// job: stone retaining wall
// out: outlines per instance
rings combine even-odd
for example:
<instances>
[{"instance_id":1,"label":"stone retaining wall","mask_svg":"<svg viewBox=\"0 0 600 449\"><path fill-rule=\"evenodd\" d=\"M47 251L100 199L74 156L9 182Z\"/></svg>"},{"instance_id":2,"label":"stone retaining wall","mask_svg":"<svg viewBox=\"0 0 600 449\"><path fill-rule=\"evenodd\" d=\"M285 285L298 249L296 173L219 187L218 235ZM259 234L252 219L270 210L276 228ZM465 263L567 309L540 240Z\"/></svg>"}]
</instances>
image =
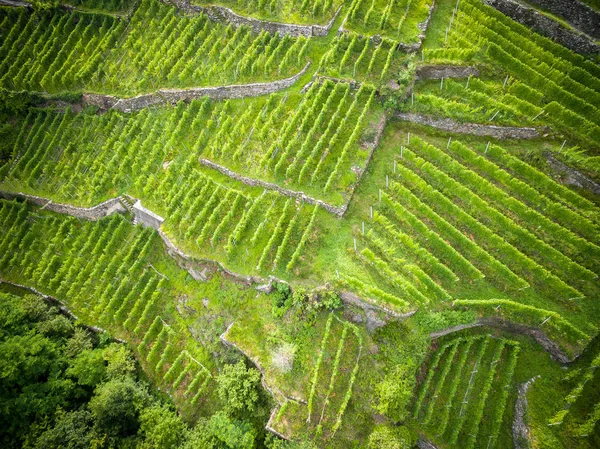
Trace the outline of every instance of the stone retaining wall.
<instances>
[{"instance_id":1,"label":"stone retaining wall","mask_svg":"<svg viewBox=\"0 0 600 449\"><path fill-rule=\"evenodd\" d=\"M400 119L423 125L430 126L445 131L461 134L467 134L491 137L498 139L533 139L540 136L539 132L534 128L528 128L501 126L485 125L468 123L464 124L459 123L451 119L437 119L433 117L414 113L399 113L394 116Z\"/></svg>"},{"instance_id":2,"label":"stone retaining wall","mask_svg":"<svg viewBox=\"0 0 600 449\"><path fill-rule=\"evenodd\" d=\"M574 169L555 158L553 154L548 151L546 151L545 156L550 167L556 172L560 174L561 182L568 185L572 185L581 188L586 189L597 195L600 195L600 185L587 177L578 171Z\"/></svg>"},{"instance_id":3,"label":"stone retaining wall","mask_svg":"<svg viewBox=\"0 0 600 449\"><path fill-rule=\"evenodd\" d=\"M110 108L121 112L131 112L139 110L153 105L164 106L166 103L165 99L158 93L151 93L130 98L126 98L118 99L115 104Z\"/></svg>"},{"instance_id":4,"label":"stone retaining wall","mask_svg":"<svg viewBox=\"0 0 600 449\"><path fill-rule=\"evenodd\" d=\"M419 23L417 26L420 32L418 36L418 42L408 44L401 42L397 42L397 49L407 53L417 53L421 48L426 35L426 33L436 6L435 0L433 0L429 9L428 15L424 22ZM350 33L354 33L354 32L345 28L344 29L345 19L339 29L337 34ZM377 43L381 42L382 36L377 34L369 37L369 38ZM362 37L364 35L358 34Z\"/></svg>"},{"instance_id":5,"label":"stone retaining wall","mask_svg":"<svg viewBox=\"0 0 600 449\"><path fill-rule=\"evenodd\" d=\"M467 78L470 76L479 76L480 72L476 67L470 66L444 65L426 65L416 68L416 79L419 80L455 78Z\"/></svg>"},{"instance_id":6,"label":"stone retaining wall","mask_svg":"<svg viewBox=\"0 0 600 449\"><path fill-rule=\"evenodd\" d=\"M574 361L570 358L560 349L558 344L549 338L541 329L531 327L494 317L487 317L485 318L480 318L477 322L451 327L444 330L431 333L430 336L433 339L469 328L486 326L502 330L511 333L532 337L544 350L548 352L553 359L559 363L565 364Z\"/></svg>"},{"instance_id":7,"label":"stone retaining wall","mask_svg":"<svg viewBox=\"0 0 600 449\"><path fill-rule=\"evenodd\" d=\"M79 319L63 302L53 296L47 295L32 287L7 281L1 278L0 279L0 284L3 283L11 285L28 291L40 297L49 303L53 305L57 305L61 313L71 319L75 321L79 321ZM109 333L104 329L96 326L88 325L80 323L85 327L92 332L100 334L101 333ZM110 337L114 340L121 343L126 343L126 341L114 337Z\"/></svg>"},{"instance_id":8,"label":"stone retaining wall","mask_svg":"<svg viewBox=\"0 0 600 449\"><path fill-rule=\"evenodd\" d=\"M91 105L96 106L102 110L107 110L113 107L119 100L119 98L113 96L107 95L87 93L84 93L81 100L84 105Z\"/></svg>"},{"instance_id":9,"label":"stone retaining wall","mask_svg":"<svg viewBox=\"0 0 600 449\"><path fill-rule=\"evenodd\" d=\"M159 230L161 225L164 221L164 218L156 214L150 210L142 206L140 200L137 200L133 206L133 211L135 218L135 223L140 223L144 226L153 228Z\"/></svg>"},{"instance_id":10,"label":"stone retaining wall","mask_svg":"<svg viewBox=\"0 0 600 449\"><path fill-rule=\"evenodd\" d=\"M242 85L235 85L185 89L161 89L157 93L161 98L172 104L176 104L180 100L188 101L202 97L209 97L217 100L235 98L252 97L270 94L289 87L293 85L300 77L304 75L310 66L310 61L300 72L288 78L264 83L257 83Z\"/></svg>"},{"instance_id":11,"label":"stone retaining wall","mask_svg":"<svg viewBox=\"0 0 600 449\"><path fill-rule=\"evenodd\" d=\"M511 0L483 0L489 5L516 21L549 38L580 54L596 54L600 52L600 47L587 36L576 32L567 28L558 22L542 14L533 8L528 7ZM600 34L600 15L596 13L590 8L586 6L591 12L590 17L596 16L596 26L587 27L592 31ZM571 3L576 4L575 0L557 2L566 5ZM537 2L540 3L554 3L548 0Z\"/></svg>"},{"instance_id":12,"label":"stone retaining wall","mask_svg":"<svg viewBox=\"0 0 600 449\"><path fill-rule=\"evenodd\" d=\"M21 1L11 0L0 0L0 5L3 5L15 7L28 7L26 8L32 7L31 3Z\"/></svg>"},{"instance_id":13,"label":"stone retaining wall","mask_svg":"<svg viewBox=\"0 0 600 449\"><path fill-rule=\"evenodd\" d=\"M525 421L526 411L528 404L526 395L531 384L536 380L537 377L532 378L528 381L518 385L517 389L518 395L515 405L515 409L514 418L512 426L512 431L514 447L516 449L528 449L531 447L530 440L530 433Z\"/></svg>"},{"instance_id":14,"label":"stone retaining wall","mask_svg":"<svg viewBox=\"0 0 600 449\"><path fill-rule=\"evenodd\" d=\"M365 298L361 298L349 291L341 291L340 294L341 299L345 304L355 306L363 309L363 311L372 310L378 312L382 312L391 317L396 319L399 318L407 318L415 314L416 310L402 314L374 303Z\"/></svg>"},{"instance_id":15,"label":"stone retaining wall","mask_svg":"<svg viewBox=\"0 0 600 449\"><path fill-rule=\"evenodd\" d=\"M18 199L42 207L42 209L49 210L57 213L70 215L79 218L95 221L114 213L128 211L121 202L120 197L110 199L100 204L90 208L83 208L59 203L55 203L46 198L20 193L0 191L0 198L4 198L9 200Z\"/></svg>"},{"instance_id":16,"label":"stone retaining wall","mask_svg":"<svg viewBox=\"0 0 600 449\"><path fill-rule=\"evenodd\" d=\"M202 165L216 170L223 174L244 184L255 187L261 187L265 189L275 191L283 196L296 198L308 204L319 205L329 212L341 218L344 214L348 206L347 204L341 207L336 207L317 199L308 196L301 191L295 191L283 188L276 184L240 175L225 167L206 159L201 159L198 160Z\"/></svg>"},{"instance_id":17,"label":"stone retaining wall","mask_svg":"<svg viewBox=\"0 0 600 449\"><path fill-rule=\"evenodd\" d=\"M156 105L161 106L168 104L175 104L180 101L189 101L203 97L207 97L218 100L233 98L253 97L270 94L287 88L293 85L300 77L304 75L310 66L310 61L300 72L288 78L270 82L235 85L181 89L161 89L154 93L146 94L130 98L120 98L96 94L84 94L82 101L86 104L96 105L104 110L111 108L126 113L140 110L147 107Z\"/></svg>"},{"instance_id":18,"label":"stone retaining wall","mask_svg":"<svg viewBox=\"0 0 600 449\"><path fill-rule=\"evenodd\" d=\"M419 438L417 442L417 447L420 449L438 449L437 446L436 446L428 440L422 439L424 438Z\"/></svg>"},{"instance_id":19,"label":"stone retaining wall","mask_svg":"<svg viewBox=\"0 0 600 449\"><path fill-rule=\"evenodd\" d=\"M294 37L303 36L307 37L316 36L323 36L327 35L342 8L342 6L337 10L334 16L327 25L302 25L269 21L257 19L240 15L226 7L215 5L211 5L205 7L191 4L189 0L170 0L163 2L172 4L189 14L198 14L203 13L207 15L211 20L226 23L231 23L234 27L247 26L257 33L263 30L267 31L271 34L279 33L281 35L289 34Z\"/></svg>"},{"instance_id":20,"label":"stone retaining wall","mask_svg":"<svg viewBox=\"0 0 600 449\"><path fill-rule=\"evenodd\" d=\"M537 5L550 11L554 14L561 16L574 27L596 39L600 39L600 13L579 0L527 0L529 3Z\"/></svg>"}]
</instances>

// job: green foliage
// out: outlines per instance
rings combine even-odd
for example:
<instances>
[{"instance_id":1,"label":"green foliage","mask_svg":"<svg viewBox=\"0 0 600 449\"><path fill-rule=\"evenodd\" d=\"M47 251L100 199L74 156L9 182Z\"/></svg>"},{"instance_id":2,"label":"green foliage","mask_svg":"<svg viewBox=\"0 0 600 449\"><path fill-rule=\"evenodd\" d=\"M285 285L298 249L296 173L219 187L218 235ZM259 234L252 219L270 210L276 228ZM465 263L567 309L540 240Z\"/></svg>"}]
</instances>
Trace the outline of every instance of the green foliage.
<instances>
[{"instance_id":1,"label":"green foliage","mask_svg":"<svg viewBox=\"0 0 600 449\"><path fill-rule=\"evenodd\" d=\"M100 383L104 378L106 369L103 356L102 350L98 349L90 349L79 352L78 354L71 362L70 366L66 372L68 376L76 379L79 385L90 386L94 386Z\"/></svg>"},{"instance_id":2,"label":"green foliage","mask_svg":"<svg viewBox=\"0 0 600 449\"><path fill-rule=\"evenodd\" d=\"M146 404L149 398L147 392L131 378L125 378L121 379L114 379L100 385L88 404L94 418L95 424L100 434L105 434L109 438L114 438L131 436L136 434L140 424L139 411L142 406Z\"/></svg>"},{"instance_id":3,"label":"green foliage","mask_svg":"<svg viewBox=\"0 0 600 449\"><path fill-rule=\"evenodd\" d=\"M181 445L186 427L180 416L175 412L169 408L162 405L144 408L140 414L140 432L145 438L145 443L141 446L156 449L177 449Z\"/></svg>"},{"instance_id":4,"label":"green foliage","mask_svg":"<svg viewBox=\"0 0 600 449\"><path fill-rule=\"evenodd\" d=\"M250 416L257 408L259 400L258 390L261 376L259 371L253 368L246 368L245 363L241 361L236 364L226 365L223 369L222 373L216 377L218 392L219 396L224 405L224 409L232 416Z\"/></svg>"},{"instance_id":5,"label":"green foliage","mask_svg":"<svg viewBox=\"0 0 600 449\"><path fill-rule=\"evenodd\" d=\"M48 11L57 8L59 4L59 0L31 0L31 3L34 9L34 10L43 11Z\"/></svg>"},{"instance_id":6,"label":"green foliage","mask_svg":"<svg viewBox=\"0 0 600 449\"><path fill-rule=\"evenodd\" d=\"M281 317L284 315L294 302L294 300L296 293L292 294L289 284L278 282L274 282L273 285L274 290L272 291L271 296L273 304L272 312L275 317Z\"/></svg>"},{"instance_id":7,"label":"green foliage","mask_svg":"<svg viewBox=\"0 0 600 449\"><path fill-rule=\"evenodd\" d=\"M98 438L93 432L93 426L94 420L91 412L87 409L83 409L67 412L60 409L56 412L55 424L42 432L35 441L35 447L42 449L51 449L59 447L63 447L71 449L88 449L92 447L102 447L103 440Z\"/></svg>"},{"instance_id":8,"label":"green foliage","mask_svg":"<svg viewBox=\"0 0 600 449\"><path fill-rule=\"evenodd\" d=\"M367 449L412 449L417 439L415 434L406 426L400 426L396 427L388 425L378 424L368 438Z\"/></svg>"},{"instance_id":9,"label":"green foliage","mask_svg":"<svg viewBox=\"0 0 600 449\"><path fill-rule=\"evenodd\" d=\"M117 344L111 344L104 349L102 354L104 359L107 363L106 374L109 379L132 376L135 372L136 368L135 361L130 351L126 349L123 345Z\"/></svg>"},{"instance_id":10,"label":"green foliage","mask_svg":"<svg viewBox=\"0 0 600 449\"><path fill-rule=\"evenodd\" d=\"M186 442L181 448L185 449L253 449L256 436L256 431L248 422L235 419L222 412L218 412L208 419L201 419L197 424L193 430L189 432Z\"/></svg>"},{"instance_id":11,"label":"green foliage","mask_svg":"<svg viewBox=\"0 0 600 449\"><path fill-rule=\"evenodd\" d=\"M414 378L414 367L405 365L399 365L391 369L391 370L375 388L378 402L375 408L378 412L388 417L393 421L398 422L405 421L409 415L407 408L411 402L413 395L413 390L415 385Z\"/></svg>"}]
</instances>

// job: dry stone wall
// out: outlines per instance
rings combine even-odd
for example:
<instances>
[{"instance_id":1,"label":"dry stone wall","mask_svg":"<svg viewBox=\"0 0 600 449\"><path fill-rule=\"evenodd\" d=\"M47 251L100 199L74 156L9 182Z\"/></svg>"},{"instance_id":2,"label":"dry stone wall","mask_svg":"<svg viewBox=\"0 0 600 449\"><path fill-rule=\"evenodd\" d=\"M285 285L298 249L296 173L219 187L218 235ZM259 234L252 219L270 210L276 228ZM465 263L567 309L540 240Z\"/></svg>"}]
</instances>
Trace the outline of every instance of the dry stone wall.
<instances>
[{"instance_id":1,"label":"dry stone wall","mask_svg":"<svg viewBox=\"0 0 600 449\"><path fill-rule=\"evenodd\" d=\"M550 339L541 329L531 327L494 317L481 318L476 322L452 327L439 331L431 333L430 338L435 339L448 334L471 328L486 326L498 329L511 333L532 337L542 348L548 352L553 359L559 363L568 363L572 361L559 347L557 343Z\"/></svg>"},{"instance_id":2,"label":"dry stone wall","mask_svg":"<svg viewBox=\"0 0 600 449\"><path fill-rule=\"evenodd\" d=\"M437 119L433 117L414 113L403 113L399 112L394 116L400 119L423 125L430 126L445 131L461 134L468 134L480 136L492 137L498 139L533 139L541 136L535 128L499 126L475 124L471 123L463 124L457 122L451 119Z\"/></svg>"},{"instance_id":3,"label":"dry stone wall","mask_svg":"<svg viewBox=\"0 0 600 449\"><path fill-rule=\"evenodd\" d=\"M591 191L596 195L600 195L600 185L587 177L578 171L572 168L555 158L553 154L546 151L545 156L550 167L560 176L561 180L564 184L571 185Z\"/></svg>"},{"instance_id":4,"label":"dry stone wall","mask_svg":"<svg viewBox=\"0 0 600 449\"><path fill-rule=\"evenodd\" d=\"M170 3L181 9L189 14L198 14L203 13L207 15L211 20L220 22L231 23L234 27L247 26L257 33L263 30L267 31L272 34L278 33L282 35L288 34L294 37L303 36L307 37L316 36L323 36L327 35L342 8L341 6L327 25L301 25L268 21L239 15L228 8L222 6L212 5L206 7L202 6L192 5L189 0L171 0L170 2L165 0L166 3Z\"/></svg>"},{"instance_id":5,"label":"dry stone wall","mask_svg":"<svg viewBox=\"0 0 600 449\"><path fill-rule=\"evenodd\" d=\"M42 207L42 209L49 210L57 213L70 215L79 218L95 221L117 212L126 212L127 210L123 205L120 198L116 198L110 199L96 206L89 208L78 207L54 202L46 198L20 193L0 191L0 197L10 200L17 199L23 201Z\"/></svg>"},{"instance_id":6,"label":"dry stone wall","mask_svg":"<svg viewBox=\"0 0 600 449\"><path fill-rule=\"evenodd\" d=\"M512 0L485 0L485 2L509 17L516 21L580 54L596 54L600 52L600 47L588 37L584 34L580 34L567 28L558 22L544 15L532 8L527 7ZM586 17L596 17L596 22L595 27L592 23L587 29L597 34L597 39L600 32L600 15L586 5L586 7L591 13ZM557 2L566 5L571 3L576 4L576 0ZM555 3L548 1L540 1L537 3ZM569 6L565 7L570 11Z\"/></svg>"},{"instance_id":7,"label":"dry stone wall","mask_svg":"<svg viewBox=\"0 0 600 449\"><path fill-rule=\"evenodd\" d=\"M208 97L219 100L223 99L252 97L270 94L292 86L300 77L304 75L310 66L308 62L300 72L293 76L285 79L264 83L257 83L241 85L234 85L214 87L210 87L186 89L161 89L157 93L160 97L171 104L175 104L180 100L188 101L202 97Z\"/></svg>"},{"instance_id":8,"label":"dry stone wall","mask_svg":"<svg viewBox=\"0 0 600 449\"><path fill-rule=\"evenodd\" d=\"M416 73L416 79L421 80L455 78L466 78L470 76L479 76L480 72L476 67L470 66L442 65L425 65L417 68Z\"/></svg>"},{"instance_id":9,"label":"dry stone wall","mask_svg":"<svg viewBox=\"0 0 600 449\"><path fill-rule=\"evenodd\" d=\"M529 3L534 4L548 10L557 15L561 16L574 27L596 39L600 39L600 13L579 0L527 0Z\"/></svg>"},{"instance_id":10,"label":"dry stone wall","mask_svg":"<svg viewBox=\"0 0 600 449\"><path fill-rule=\"evenodd\" d=\"M247 177L240 175L225 167L206 159L200 159L199 162L203 165L216 170L229 177L250 186L266 188L264 189L275 191L284 196L296 198L308 204L319 205L329 212L341 218L344 214L348 206L348 203L341 207L337 207L317 199L307 196L303 191L295 191L283 188L275 184L257 179Z\"/></svg>"},{"instance_id":11,"label":"dry stone wall","mask_svg":"<svg viewBox=\"0 0 600 449\"><path fill-rule=\"evenodd\" d=\"M59 310L62 314L75 321L79 321L79 318L60 300L52 296L47 295L32 287L7 281L0 278L0 284L3 283L28 291L35 295L39 296L51 305L57 305ZM109 333L105 329L95 326L85 324L81 324L92 332L100 334L101 333ZM110 337L114 340L121 343L127 343L123 340L115 337Z\"/></svg>"},{"instance_id":12,"label":"dry stone wall","mask_svg":"<svg viewBox=\"0 0 600 449\"><path fill-rule=\"evenodd\" d=\"M531 384L538 378L535 377L517 386L518 396L515 405L515 409L514 418L512 426L513 441L515 449L528 449L531 447L530 440L530 432L525 422L526 412L528 404L527 397L527 392Z\"/></svg>"},{"instance_id":13,"label":"dry stone wall","mask_svg":"<svg viewBox=\"0 0 600 449\"><path fill-rule=\"evenodd\" d=\"M119 99L115 97L96 94L84 94L83 103L97 106L104 110L112 109L127 113L137 111L150 106L163 106L167 104L175 104L180 101L189 101L203 97L207 97L218 100L236 98L254 97L273 93L287 88L293 85L298 79L304 75L310 66L308 62L305 67L298 73L291 77L270 82L235 85L181 89L162 89L154 93L146 94L130 98Z\"/></svg>"},{"instance_id":14,"label":"dry stone wall","mask_svg":"<svg viewBox=\"0 0 600 449\"><path fill-rule=\"evenodd\" d=\"M110 108L123 112L131 112L135 111L151 106L155 105L162 106L166 104L166 101L157 93L153 93L149 94L146 94L130 98L122 99L118 99L114 105Z\"/></svg>"}]
</instances>

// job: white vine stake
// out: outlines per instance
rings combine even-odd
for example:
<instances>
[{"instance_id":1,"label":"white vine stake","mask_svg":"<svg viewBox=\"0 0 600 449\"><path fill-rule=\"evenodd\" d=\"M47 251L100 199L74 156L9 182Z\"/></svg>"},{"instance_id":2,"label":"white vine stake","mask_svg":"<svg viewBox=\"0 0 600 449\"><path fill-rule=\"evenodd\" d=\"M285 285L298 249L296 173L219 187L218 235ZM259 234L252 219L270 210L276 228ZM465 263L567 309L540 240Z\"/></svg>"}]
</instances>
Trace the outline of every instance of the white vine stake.
<instances>
[{"instance_id":1,"label":"white vine stake","mask_svg":"<svg viewBox=\"0 0 600 449\"><path fill-rule=\"evenodd\" d=\"M401 148L401 152L400 157L403 158L403 151L404 147L402 145Z\"/></svg>"},{"instance_id":2,"label":"white vine stake","mask_svg":"<svg viewBox=\"0 0 600 449\"><path fill-rule=\"evenodd\" d=\"M396 162L394 159L393 166L393 172L396 173Z\"/></svg>"},{"instance_id":3,"label":"white vine stake","mask_svg":"<svg viewBox=\"0 0 600 449\"><path fill-rule=\"evenodd\" d=\"M370 217L372 220L373 216L373 208L374 207L370 206Z\"/></svg>"},{"instance_id":4,"label":"white vine stake","mask_svg":"<svg viewBox=\"0 0 600 449\"><path fill-rule=\"evenodd\" d=\"M449 149L449 145L450 147L452 137L449 137L447 145L447 149Z\"/></svg>"},{"instance_id":5,"label":"white vine stake","mask_svg":"<svg viewBox=\"0 0 600 449\"><path fill-rule=\"evenodd\" d=\"M414 90L411 94L411 106L414 106Z\"/></svg>"},{"instance_id":6,"label":"white vine stake","mask_svg":"<svg viewBox=\"0 0 600 449\"><path fill-rule=\"evenodd\" d=\"M408 132L407 144L410 144L410 132Z\"/></svg>"},{"instance_id":7,"label":"white vine stake","mask_svg":"<svg viewBox=\"0 0 600 449\"><path fill-rule=\"evenodd\" d=\"M536 120L536 119L546 111L543 110L533 118L532 121Z\"/></svg>"},{"instance_id":8,"label":"white vine stake","mask_svg":"<svg viewBox=\"0 0 600 449\"><path fill-rule=\"evenodd\" d=\"M466 86L466 90L470 89L469 88L469 85L471 77L471 75L469 75L467 81Z\"/></svg>"},{"instance_id":9,"label":"white vine stake","mask_svg":"<svg viewBox=\"0 0 600 449\"><path fill-rule=\"evenodd\" d=\"M506 77L504 81L503 88L505 88L508 81L509 75L506 75Z\"/></svg>"},{"instance_id":10,"label":"white vine stake","mask_svg":"<svg viewBox=\"0 0 600 449\"><path fill-rule=\"evenodd\" d=\"M567 141L568 140L564 140L560 148L559 152L562 152L563 149Z\"/></svg>"},{"instance_id":11,"label":"white vine stake","mask_svg":"<svg viewBox=\"0 0 600 449\"><path fill-rule=\"evenodd\" d=\"M354 250L356 253L357 249L357 245L356 238L354 238Z\"/></svg>"},{"instance_id":12,"label":"white vine stake","mask_svg":"<svg viewBox=\"0 0 600 449\"><path fill-rule=\"evenodd\" d=\"M386 188L390 187L389 186L389 177L390 176L386 175Z\"/></svg>"},{"instance_id":13,"label":"white vine stake","mask_svg":"<svg viewBox=\"0 0 600 449\"><path fill-rule=\"evenodd\" d=\"M489 140L486 146L486 148L484 154L487 154L488 148L489 150L490 142Z\"/></svg>"},{"instance_id":14,"label":"white vine stake","mask_svg":"<svg viewBox=\"0 0 600 449\"><path fill-rule=\"evenodd\" d=\"M444 89L443 88L443 85L444 77L441 78L440 86L440 90Z\"/></svg>"},{"instance_id":15,"label":"white vine stake","mask_svg":"<svg viewBox=\"0 0 600 449\"><path fill-rule=\"evenodd\" d=\"M365 232L365 229L364 220L362 223L362 233L364 236Z\"/></svg>"}]
</instances>

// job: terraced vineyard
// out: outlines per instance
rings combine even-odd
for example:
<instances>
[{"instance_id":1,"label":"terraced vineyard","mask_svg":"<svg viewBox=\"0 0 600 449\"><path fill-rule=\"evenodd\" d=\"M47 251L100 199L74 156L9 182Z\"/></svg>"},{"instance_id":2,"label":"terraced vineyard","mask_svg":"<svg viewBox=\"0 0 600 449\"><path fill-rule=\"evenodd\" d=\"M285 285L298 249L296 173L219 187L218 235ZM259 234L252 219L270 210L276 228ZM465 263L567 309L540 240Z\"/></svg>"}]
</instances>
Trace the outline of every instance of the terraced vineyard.
<instances>
[{"instance_id":1,"label":"terraced vineyard","mask_svg":"<svg viewBox=\"0 0 600 449\"><path fill-rule=\"evenodd\" d=\"M599 12L573 0L572 10L558 13L547 0L514 4L505 0L259 0L247 1L80 0L0 5L0 358L7 367L0 379L2 398L0 441L1 447L132 447L312 449L317 448L499 448L590 449L600 446L598 379L600 271L600 130ZM44 354L59 354L62 365L30 374ZM135 365L152 387L133 386ZM31 294L47 302L51 311L42 313ZM137 365L114 349L117 344L135 356ZM22 300L18 312L7 308Z\"/></svg>"},{"instance_id":2,"label":"terraced vineyard","mask_svg":"<svg viewBox=\"0 0 600 449\"><path fill-rule=\"evenodd\" d=\"M425 426L430 428L437 438L455 445L459 440L464 448L485 447L496 447L500 428L505 419L504 415L519 353L519 343L502 339L496 340L486 336L475 337L454 339L443 345L433 354L426 379L420 390L414 408L413 416ZM489 411L483 420L484 410Z\"/></svg>"}]
</instances>

